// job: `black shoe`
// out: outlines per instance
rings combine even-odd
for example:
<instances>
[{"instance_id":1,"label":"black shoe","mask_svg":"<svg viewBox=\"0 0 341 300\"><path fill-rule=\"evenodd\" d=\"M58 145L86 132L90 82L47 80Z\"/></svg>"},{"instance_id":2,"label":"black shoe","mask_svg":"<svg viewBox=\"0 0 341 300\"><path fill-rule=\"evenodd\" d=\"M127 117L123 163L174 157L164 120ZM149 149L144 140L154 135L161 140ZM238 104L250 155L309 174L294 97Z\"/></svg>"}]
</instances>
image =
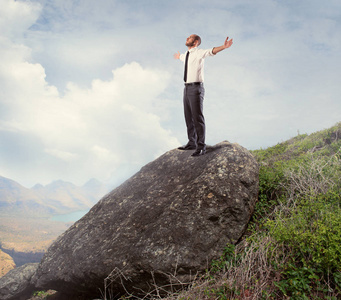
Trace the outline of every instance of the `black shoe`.
<instances>
[{"instance_id":1,"label":"black shoe","mask_svg":"<svg viewBox=\"0 0 341 300\"><path fill-rule=\"evenodd\" d=\"M199 149L195 151L191 156L195 157L198 156L204 155L206 153L206 149Z\"/></svg>"},{"instance_id":2,"label":"black shoe","mask_svg":"<svg viewBox=\"0 0 341 300\"><path fill-rule=\"evenodd\" d=\"M192 146L187 144L187 145L179 147L177 148L180 150L195 150L196 148L196 146Z\"/></svg>"}]
</instances>

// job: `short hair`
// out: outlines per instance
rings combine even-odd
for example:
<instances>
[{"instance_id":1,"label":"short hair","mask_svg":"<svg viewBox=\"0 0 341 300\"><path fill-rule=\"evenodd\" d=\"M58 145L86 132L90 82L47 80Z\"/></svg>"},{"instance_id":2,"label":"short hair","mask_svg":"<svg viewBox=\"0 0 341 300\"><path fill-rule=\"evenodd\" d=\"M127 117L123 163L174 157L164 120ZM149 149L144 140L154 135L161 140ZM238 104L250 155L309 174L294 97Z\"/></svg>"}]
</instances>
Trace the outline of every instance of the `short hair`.
<instances>
[{"instance_id":1,"label":"short hair","mask_svg":"<svg viewBox=\"0 0 341 300\"><path fill-rule=\"evenodd\" d=\"M195 34L194 35L194 41L198 41L197 47L198 46L201 44L201 40L200 36L199 36Z\"/></svg>"}]
</instances>

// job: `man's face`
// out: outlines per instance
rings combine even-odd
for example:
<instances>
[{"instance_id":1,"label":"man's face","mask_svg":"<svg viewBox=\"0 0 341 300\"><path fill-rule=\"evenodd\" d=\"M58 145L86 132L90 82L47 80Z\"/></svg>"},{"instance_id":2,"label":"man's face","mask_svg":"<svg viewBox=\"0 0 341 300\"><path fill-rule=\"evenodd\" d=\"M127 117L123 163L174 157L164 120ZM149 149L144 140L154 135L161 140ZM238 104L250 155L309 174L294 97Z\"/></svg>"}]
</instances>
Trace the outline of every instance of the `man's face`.
<instances>
[{"instance_id":1,"label":"man's face","mask_svg":"<svg viewBox=\"0 0 341 300\"><path fill-rule=\"evenodd\" d=\"M192 35L188 37L186 41L186 44L184 44L188 47L192 47L196 45L195 37L196 36Z\"/></svg>"}]
</instances>

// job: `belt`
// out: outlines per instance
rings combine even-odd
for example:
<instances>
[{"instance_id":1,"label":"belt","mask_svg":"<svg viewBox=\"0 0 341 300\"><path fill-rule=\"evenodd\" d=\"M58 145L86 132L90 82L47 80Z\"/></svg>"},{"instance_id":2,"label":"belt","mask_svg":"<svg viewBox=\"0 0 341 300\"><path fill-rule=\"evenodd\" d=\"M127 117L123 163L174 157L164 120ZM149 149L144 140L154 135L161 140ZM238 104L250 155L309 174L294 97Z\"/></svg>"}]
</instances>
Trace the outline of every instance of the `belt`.
<instances>
[{"instance_id":1,"label":"belt","mask_svg":"<svg viewBox=\"0 0 341 300\"><path fill-rule=\"evenodd\" d=\"M185 86L199 85L203 85L203 82L194 82L190 83L185 83Z\"/></svg>"}]
</instances>

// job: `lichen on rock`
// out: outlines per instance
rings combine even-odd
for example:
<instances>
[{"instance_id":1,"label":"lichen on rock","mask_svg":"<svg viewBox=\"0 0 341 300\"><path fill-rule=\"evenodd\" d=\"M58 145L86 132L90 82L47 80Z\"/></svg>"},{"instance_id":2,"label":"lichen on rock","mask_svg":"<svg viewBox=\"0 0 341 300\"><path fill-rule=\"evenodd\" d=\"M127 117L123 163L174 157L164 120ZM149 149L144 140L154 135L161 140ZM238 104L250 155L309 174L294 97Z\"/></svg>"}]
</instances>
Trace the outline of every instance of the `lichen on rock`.
<instances>
[{"instance_id":1,"label":"lichen on rock","mask_svg":"<svg viewBox=\"0 0 341 300\"><path fill-rule=\"evenodd\" d=\"M256 203L258 192L258 165L252 154L240 145L223 142L207 148L207 154L199 157L191 157L191 151L171 150L145 166L137 173L120 186L104 197L80 220L71 227L50 246L31 281L38 288L56 290L63 293L76 295L99 296L99 290L103 285L104 280L109 274L113 274L111 284L116 296L127 292L136 294L150 291L155 284L161 286L169 283L169 274L176 274L179 281L186 282L198 272L204 271L212 260L218 258L227 243L236 243L244 233Z\"/></svg>"}]
</instances>

